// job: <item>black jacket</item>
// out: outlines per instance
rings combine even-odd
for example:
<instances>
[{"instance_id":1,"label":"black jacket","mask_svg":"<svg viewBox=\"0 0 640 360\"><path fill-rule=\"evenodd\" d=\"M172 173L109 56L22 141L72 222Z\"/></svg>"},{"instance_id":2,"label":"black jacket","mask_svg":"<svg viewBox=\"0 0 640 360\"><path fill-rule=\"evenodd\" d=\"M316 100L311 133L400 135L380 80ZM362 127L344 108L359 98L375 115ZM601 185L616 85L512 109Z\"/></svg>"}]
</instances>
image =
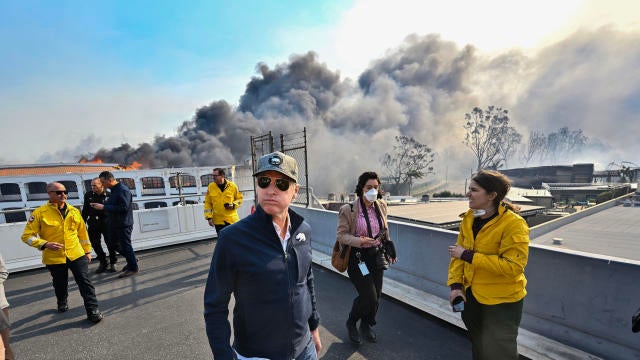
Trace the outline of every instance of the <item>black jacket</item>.
<instances>
[{"instance_id":1,"label":"black jacket","mask_svg":"<svg viewBox=\"0 0 640 360\"><path fill-rule=\"evenodd\" d=\"M108 196L107 191L103 191L103 194L98 194L92 191L88 191L88 192L84 194L84 202L81 214L84 221L90 224L94 224L106 221L106 214L104 210L99 210L95 209L90 206L91 203L97 203L104 204Z\"/></svg>"},{"instance_id":2,"label":"black jacket","mask_svg":"<svg viewBox=\"0 0 640 360\"><path fill-rule=\"evenodd\" d=\"M119 182L110 189L111 193L104 205L104 211L107 212L110 226L115 227L125 227L133 225L132 200L132 195L129 189L123 184Z\"/></svg>"},{"instance_id":3,"label":"black jacket","mask_svg":"<svg viewBox=\"0 0 640 360\"><path fill-rule=\"evenodd\" d=\"M209 343L216 360L230 360L234 358L230 342L231 329L228 320L228 303L233 292L236 304L233 311L234 347L244 357L265 357L272 360L291 359L301 354L311 339L310 331L316 329L319 323L314 286L310 240L311 236L310 227L301 216L290 210L291 234L287 244L287 252L283 251L282 244L274 229L271 216L266 214L259 205L255 213L221 230L214 252L204 294L204 315Z\"/></svg>"}]
</instances>

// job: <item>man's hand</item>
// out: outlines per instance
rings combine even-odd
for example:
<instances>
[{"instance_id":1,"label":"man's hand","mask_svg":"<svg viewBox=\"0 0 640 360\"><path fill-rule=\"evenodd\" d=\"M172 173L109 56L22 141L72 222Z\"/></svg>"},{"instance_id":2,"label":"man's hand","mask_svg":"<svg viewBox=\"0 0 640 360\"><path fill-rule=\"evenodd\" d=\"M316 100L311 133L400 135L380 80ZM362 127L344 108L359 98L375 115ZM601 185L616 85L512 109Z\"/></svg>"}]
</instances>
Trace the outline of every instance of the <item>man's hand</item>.
<instances>
[{"instance_id":1,"label":"man's hand","mask_svg":"<svg viewBox=\"0 0 640 360\"><path fill-rule=\"evenodd\" d=\"M214 227L214 224L213 219L208 219L208 222L209 226Z\"/></svg>"},{"instance_id":2,"label":"man's hand","mask_svg":"<svg viewBox=\"0 0 640 360\"><path fill-rule=\"evenodd\" d=\"M318 328L314 329L316 330L311 331L312 339L314 343L317 355L318 354L319 355L322 349L322 345Z\"/></svg>"},{"instance_id":3,"label":"man's hand","mask_svg":"<svg viewBox=\"0 0 640 360\"><path fill-rule=\"evenodd\" d=\"M89 253L85 254L85 255L90 263L92 259L91 253Z\"/></svg>"},{"instance_id":4,"label":"man's hand","mask_svg":"<svg viewBox=\"0 0 640 360\"><path fill-rule=\"evenodd\" d=\"M95 209L98 210L102 210L104 209L104 205L100 203L90 203L90 206Z\"/></svg>"},{"instance_id":5,"label":"man's hand","mask_svg":"<svg viewBox=\"0 0 640 360\"><path fill-rule=\"evenodd\" d=\"M45 248L52 250L59 250L63 249L64 245L59 243L53 242L48 242L45 244Z\"/></svg>"}]
</instances>

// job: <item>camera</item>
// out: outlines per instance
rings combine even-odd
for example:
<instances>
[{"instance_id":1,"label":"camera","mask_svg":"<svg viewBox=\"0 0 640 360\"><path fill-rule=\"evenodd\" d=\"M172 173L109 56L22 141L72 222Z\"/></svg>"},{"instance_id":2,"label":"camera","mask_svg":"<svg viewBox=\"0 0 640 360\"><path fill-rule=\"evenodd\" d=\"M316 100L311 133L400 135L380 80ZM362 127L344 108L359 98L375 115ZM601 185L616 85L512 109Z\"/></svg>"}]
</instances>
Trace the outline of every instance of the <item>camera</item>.
<instances>
[{"instance_id":1,"label":"camera","mask_svg":"<svg viewBox=\"0 0 640 360\"><path fill-rule=\"evenodd\" d=\"M386 232L382 231L378 235L374 238L382 243L376 247L376 265L378 269L388 270L389 266L389 263L387 259L387 255L386 248L384 243Z\"/></svg>"},{"instance_id":2,"label":"camera","mask_svg":"<svg viewBox=\"0 0 640 360\"><path fill-rule=\"evenodd\" d=\"M234 204L232 203L224 203L224 205L225 209L229 209L229 210L234 208Z\"/></svg>"},{"instance_id":3,"label":"camera","mask_svg":"<svg viewBox=\"0 0 640 360\"><path fill-rule=\"evenodd\" d=\"M388 229L384 228L386 229L381 230L379 234L374 238L380 241L379 249L380 247L384 252L386 259L393 259L397 257L396 252L395 246L393 241L389 239Z\"/></svg>"},{"instance_id":4,"label":"camera","mask_svg":"<svg viewBox=\"0 0 640 360\"><path fill-rule=\"evenodd\" d=\"M376 259L376 264L377 268L381 269L386 270L389 268L389 264L386 257L386 253L383 248L384 247L380 246L377 248Z\"/></svg>"},{"instance_id":5,"label":"camera","mask_svg":"<svg viewBox=\"0 0 640 360\"><path fill-rule=\"evenodd\" d=\"M458 296L453 300L452 304L452 308L454 312L462 312L464 309L464 298L463 300L462 296Z\"/></svg>"}]
</instances>

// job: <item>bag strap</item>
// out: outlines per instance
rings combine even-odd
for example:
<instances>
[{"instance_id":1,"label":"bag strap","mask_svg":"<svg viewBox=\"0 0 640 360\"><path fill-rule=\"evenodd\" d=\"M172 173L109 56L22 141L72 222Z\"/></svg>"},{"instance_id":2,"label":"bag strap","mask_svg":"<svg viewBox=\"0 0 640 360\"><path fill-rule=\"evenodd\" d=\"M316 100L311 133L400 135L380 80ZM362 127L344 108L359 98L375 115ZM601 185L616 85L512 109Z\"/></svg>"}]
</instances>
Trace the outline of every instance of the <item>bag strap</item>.
<instances>
[{"instance_id":1,"label":"bag strap","mask_svg":"<svg viewBox=\"0 0 640 360\"><path fill-rule=\"evenodd\" d=\"M349 249L349 246L347 245L341 247L340 258L343 259L345 258L346 254L346 253Z\"/></svg>"}]
</instances>

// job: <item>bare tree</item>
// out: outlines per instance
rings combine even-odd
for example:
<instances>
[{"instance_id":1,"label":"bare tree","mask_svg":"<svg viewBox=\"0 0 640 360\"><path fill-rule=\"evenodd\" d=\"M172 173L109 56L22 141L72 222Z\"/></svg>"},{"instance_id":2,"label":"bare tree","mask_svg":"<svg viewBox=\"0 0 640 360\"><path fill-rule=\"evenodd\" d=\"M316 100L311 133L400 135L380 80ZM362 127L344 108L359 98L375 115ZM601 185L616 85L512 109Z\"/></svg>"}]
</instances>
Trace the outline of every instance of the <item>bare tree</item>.
<instances>
[{"instance_id":1,"label":"bare tree","mask_svg":"<svg viewBox=\"0 0 640 360\"><path fill-rule=\"evenodd\" d=\"M522 154L522 158L525 166L532 160L534 156L538 156L541 161L544 157L546 152L546 137L543 132L534 131L530 131L529 135L528 140L524 145Z\"/></svg>"},{"instance_id":2,"label":"bare tree","mask_svg":"<svg viewBox=\"0 0 640 360\"><path fill-rule=\"evenodd\" d=\"M635 178L635 172L631 167L625 166L624 167L624 164L620 170L620 182L624 183L629 182L633 182Z\"/></svg>"},{"instance_id":3,"label":"bare tree","mask_svg":"<svg viewBox=\"0 0 640 360\"><path fill-rule=\"evenodd\" d=\"M469 147L476 157L477 161L477 170L486 169L496 169L502 166L506 158L500 155L507 153L507 155L512 151L513 145L504 146L515 139L510 138L516 134L520 138L520 134L512 127L509 126L508 110L490 106L485 110L475 107L471 113L466 113L465 118L466 122L464 126L467 132L463 143Z\"/></svg>"},{"instance_id":4,"label":"bare tree","mask_svg":"<svg viewBox=\"0 0 640 360\"><path fill-rule=\"evenodd\" d=\"M635 169L637 169L638 165L632 162L626 161L622 161L619 163L612 161L607 165L607 170L614 166L619 168L617 171L620 178L620 183L634 182L636 179L636 173ZM634 167L623 165L628 164L634 166ZM610 183L610 178L606 181Z\"/></svg>"},{"instance_id":5,"label":"bare tree","mask_svg":"<svg viewBox=\"0 0 640 360\"><path fill-rule=\"evenodd\" d=\"M422 178L427 175L433 173L433 168L432 163L434 162L436 154L432 149L425 145L418 142L411 137L403 136L395 136L396 143L391 153L385 153L381 162L384 169L387 175L393 182L397 190L401 184L409 184L409 196L413 179L417 179Z\"/></svg>"},{"instance_id":6,"label":"bare tree","mask_svg":"<svg viewBox=\"0 0 640 360\"><path fill-rule=\"evenodd\" d=\"M522 139L522 135L518 132L512 127L508 127L505 132L504 137L502 141L499 146L500 148L500 154L505 167L507 167L507 162L517 148L517 146L521 143Z\"/></svg>"},{"instance_id":7,"label":"bare tree","mask_svg":"<svg viewBox=\"0 0 640 360\"><path fill-rule=\"evenodd\" d=\"M564 156L581 151L588 139L583 133L581 129L571 131L566 126L559 129L555 132L548 134L546 148L553 161L557 161L560 154Z\"/></svg>"}]
</instances>

